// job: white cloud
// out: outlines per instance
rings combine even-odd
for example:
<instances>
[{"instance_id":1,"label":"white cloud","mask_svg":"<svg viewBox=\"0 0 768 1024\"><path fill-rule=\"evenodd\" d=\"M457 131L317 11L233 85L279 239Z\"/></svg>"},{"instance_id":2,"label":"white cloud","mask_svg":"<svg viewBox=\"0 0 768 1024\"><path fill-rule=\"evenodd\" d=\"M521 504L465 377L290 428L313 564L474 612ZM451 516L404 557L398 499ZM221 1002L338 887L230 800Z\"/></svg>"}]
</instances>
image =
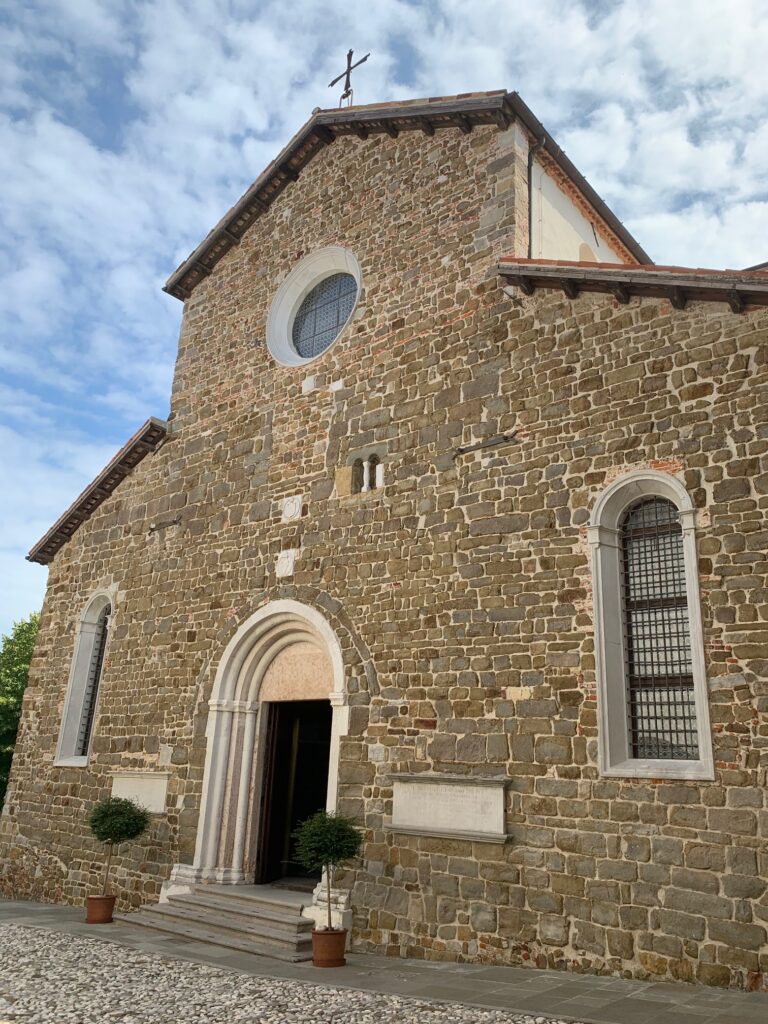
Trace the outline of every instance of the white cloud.
<instances>
[{"instance_id":1,"label":"white cloud","mask_svg":"<svg viewBox=\"0 0 768 1024\"><path fill-rule=\"evenodd\" d=\"M15 7L0 28L0 269L0 388L4 503L0 626L26 612L43 573L24 564L22 555L148 414L165 415L181 308L159 286L317 106L335 106L340 91L326 85L343 68L347 46L373 55L357 74L355 100L361 102L497 88L516 89L658 262L740 266L768 259L768 194L764 169L768 160L768 76L761 73L768 46L768 11L763 0L703 0L694 6L677 0L602 2L503 0L392 0L335 2L264 0L32 0Z\"/></svg>"}]
</instances>

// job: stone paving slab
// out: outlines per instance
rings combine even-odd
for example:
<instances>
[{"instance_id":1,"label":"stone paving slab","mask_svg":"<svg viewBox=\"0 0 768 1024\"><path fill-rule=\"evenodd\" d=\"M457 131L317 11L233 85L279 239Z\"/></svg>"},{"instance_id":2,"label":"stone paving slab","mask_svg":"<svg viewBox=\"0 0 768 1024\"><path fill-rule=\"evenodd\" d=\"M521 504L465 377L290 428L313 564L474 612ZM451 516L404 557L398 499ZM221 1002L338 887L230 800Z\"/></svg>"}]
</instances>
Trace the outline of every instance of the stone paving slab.
<instances>
[{"instance_id":1,"label":"stone paving slab","mask_svg":"<svg viewBox=\"0 0 768 1024\"><path fill-rule=\"evenodd\" d=\"M289 964L150 931L121 922L108 926L86 926L82 908L0 900L0 923L25 926L89 940L89 944L104 942L128 948L152 958L171 958L256 978L302 982L405 1000L436 1001L465 1008L459 1021L490 1020L511 1024L519 1019L524 1022L576 1021L580 1024L768 1024L768 993L745 993L684 984L656 983L511 967L419 961L350 953L346 969L320 970L309 964ZM488 1018L477 1015L482 1009L505 1015ZM376 1024L385 1024L386 1017L378 1015Z\"/></svg>"}]
</instances>

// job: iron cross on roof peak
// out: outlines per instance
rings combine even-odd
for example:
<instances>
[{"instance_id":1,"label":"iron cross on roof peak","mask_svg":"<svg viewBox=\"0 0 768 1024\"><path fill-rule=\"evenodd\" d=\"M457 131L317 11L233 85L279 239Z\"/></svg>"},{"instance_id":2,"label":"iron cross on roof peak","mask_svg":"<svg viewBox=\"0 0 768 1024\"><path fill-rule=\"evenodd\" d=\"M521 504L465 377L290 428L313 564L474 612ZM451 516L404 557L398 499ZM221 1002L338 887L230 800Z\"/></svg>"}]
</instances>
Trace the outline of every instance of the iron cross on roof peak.
<instances>
[{"instance_id":1,"label":"iron cross on roof peak","mask_svg":"<svg viewBox=\"0 0 768 1024\"><path fill-rule=\"evenodd\" d=\"M354 64L352 62L353 51L351 48L347 54L347 66L345 72L338 76L329 83L329 88L331 88L344 78L344 91L340 97L339 107L341 107L345 99L348 100L348 105L352 104L353 91L351 85L351 72L357 67L366 61L371 53L366 54L364 57Z\"/></svg>"}]
</instances>

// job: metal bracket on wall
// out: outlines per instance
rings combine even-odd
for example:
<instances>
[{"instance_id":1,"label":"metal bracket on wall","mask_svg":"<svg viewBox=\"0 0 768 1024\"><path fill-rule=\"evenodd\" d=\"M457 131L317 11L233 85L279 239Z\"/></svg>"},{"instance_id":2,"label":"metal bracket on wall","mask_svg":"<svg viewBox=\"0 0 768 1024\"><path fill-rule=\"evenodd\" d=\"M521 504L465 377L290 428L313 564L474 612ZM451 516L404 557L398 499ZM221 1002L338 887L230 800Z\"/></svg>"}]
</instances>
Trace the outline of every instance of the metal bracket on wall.
<instances>
[{"instance_id":1,"label":"metal bracket on wall","mask_svg":"<svg viewBox=\"0 0 768 1024\"><path fill-rule=\"evenodd\" d=\"M454 450L453 458L455 459L462 455L476 451L486 449L521 440L518 436L518 431L512 432L514 433L497 435L491 438L470 445L458 447Z\"/></svg>"}]
</instances>

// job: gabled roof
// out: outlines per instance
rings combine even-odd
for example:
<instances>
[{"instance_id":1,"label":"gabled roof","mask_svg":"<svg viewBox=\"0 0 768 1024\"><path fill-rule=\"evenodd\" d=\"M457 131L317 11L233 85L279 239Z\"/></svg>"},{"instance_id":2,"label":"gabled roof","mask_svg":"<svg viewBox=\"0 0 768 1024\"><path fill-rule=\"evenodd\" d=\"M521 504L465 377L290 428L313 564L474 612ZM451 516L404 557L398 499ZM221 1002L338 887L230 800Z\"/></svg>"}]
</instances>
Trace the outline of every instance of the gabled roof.
<instances>
[{"instance_id":1,"label":"gabled roof","mask_svg":"<svg viewBox=\"0 0 768 1024\"><path fill-rule=\"evenodd\" d=\"M571 162L516 92L497 91L333 109L317 110L217 225L168 279L163 290L182 300L187 299L197 284L212 271L217 263L242 237L254 221L263 215L284 189L297 180L303 169L325 146L345 137L365 138L374 134L386 134L396 139L402 131L419 131L428 136L441 129L456 128L468 134L477 125L497 125L504 129L518 119L536 140L543 140L542 154L548 154L635 259L642 264L653 263L648 255Z\"/></svg>"},{"instance_id":2,"label":"gabled roof","mask_svg":"<svg viewBox=\"0 0 768 1024\"><path fill-rule=\"evenodd\" d=\"M95 479L56 522L40 541L35 544L27 556L27 560L46 565L74 533L113 492L122 481L145 456L154 450L167 434L168 424L164 421L150 417Z\"/></svg>"},{"instance_id":3,"label":"gabled roof","mask_svg":"<svg viewBox=\"0 0 768 1024\"><path fill-rule=\"evenodd\" d=\"M768 271L746 270L720 270L652 265L630 266L613 264L544 259L529 259L511 256L500 261L497 267L499 274L511 285L530 295L538 288L560 289L570 298L576 298L581 291L609 293L624 304L633 296L667 298L675 308L684 309L688 299L726 303L734 313L744 312L747 306L768 306Z\"/></svg>"}]
</instances>

